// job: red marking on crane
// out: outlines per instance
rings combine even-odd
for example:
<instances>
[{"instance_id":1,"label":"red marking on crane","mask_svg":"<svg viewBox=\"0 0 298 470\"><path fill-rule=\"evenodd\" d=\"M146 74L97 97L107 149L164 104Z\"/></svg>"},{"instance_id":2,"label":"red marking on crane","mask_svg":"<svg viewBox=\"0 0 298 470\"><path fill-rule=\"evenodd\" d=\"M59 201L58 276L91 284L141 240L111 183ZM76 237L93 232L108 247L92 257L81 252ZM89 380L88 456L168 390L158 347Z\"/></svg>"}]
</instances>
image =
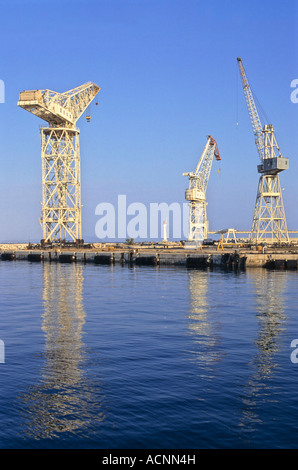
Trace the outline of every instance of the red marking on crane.
<instances>
[{"instance_id":1,"label":"red marking on crane","mask_svg":"<svg viewBox=\"0 0 298 470\"><path fill-rule=\"evenodd\" d=\"M211 144L215 146L215 149L214 154L215 158L217 161L221 160L221 159L218 147L217 142L212 136L208 136L210 137Z\"/></svg>"}]
</instances>

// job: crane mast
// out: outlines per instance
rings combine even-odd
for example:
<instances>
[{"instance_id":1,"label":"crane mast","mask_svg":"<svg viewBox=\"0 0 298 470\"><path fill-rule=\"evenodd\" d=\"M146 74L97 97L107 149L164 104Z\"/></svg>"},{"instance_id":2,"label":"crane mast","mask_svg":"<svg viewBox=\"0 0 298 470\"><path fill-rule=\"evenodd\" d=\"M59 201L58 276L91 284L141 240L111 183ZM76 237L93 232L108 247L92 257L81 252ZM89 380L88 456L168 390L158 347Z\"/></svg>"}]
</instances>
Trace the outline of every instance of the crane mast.
<instances>
[{"instance_id":1,"label":"crane mast","mask_svg":"<svg viewBox=\"0 0 298 470\"><path fill-rule=\"evenodd\" d=\"M272 124L262 125L249 83L247 78L243 64L242 59L238 57L237 59L244 93L253 131L255 138L255 142L261 163L257 166L257 170L261 175L259 179L257 194L254 212L252 227L250 234L250 241L258 243L261 242L289 242L289 238L279 178L279 173L289 168L288 158L284 158L281 154L276 140L274 128Z\"/></svg>"},{"instance_id":2,"label":"crane mast","mask_svg":"<svg viewBox=\"0 0 298 470\"><path fill-rule=\"evenodd\" d=\"M206 193L213 160L213 156L217 160L221 160L216 140L210 135L207 138L207 142L194 172L183 173L183 176L187 176L189 179L189 186L185 193L185 197L189 202L189 233L188 240L191 241L200 242L208 236L208 229Z\"/></svg>"},{"instance_id":3,"label":"crane mast","mask_svg":"<svg viewBox=\"0 0 298 470\"><path fill-rule=\"evenodd\" d=\"M65 243L68 238L78 245L83 244L81 222L81 190L79 130L76 126L76 122L97 94L100 88L91 81L78 87L62 93L49 90L29 90L19 93L18 107L19 106L47 122L49 127L40 127L41 143L42 173L42 212L40 220L43 234L42 244L53 243Z\"/></svg>"}]
</instances>

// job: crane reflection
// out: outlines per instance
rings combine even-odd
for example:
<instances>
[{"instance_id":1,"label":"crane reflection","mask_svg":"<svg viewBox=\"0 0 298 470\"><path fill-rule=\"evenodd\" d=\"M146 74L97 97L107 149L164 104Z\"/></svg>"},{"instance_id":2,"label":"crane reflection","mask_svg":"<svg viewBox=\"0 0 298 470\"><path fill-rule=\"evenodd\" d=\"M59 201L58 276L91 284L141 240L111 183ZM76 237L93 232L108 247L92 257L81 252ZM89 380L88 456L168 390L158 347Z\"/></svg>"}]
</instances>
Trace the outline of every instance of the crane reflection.
<instances>
[{"instance_id":1,"label":"crane reflection","mask_svg":"<svg viewBox=\"0 0 298 470\"><path fill-rule=\"evenodd\" d=\"M272 394L272 382L278 362L276 356L280 348L279 338L284 329L285 316L284 297L283 293L285 289L286 277L282 272L262 270L254 270L247 274L251 276L255 289L256 295L256 302L255 309L259 327L255 341L256 352L249 365L253 372L245 386L245 392L241 398L243 407L239 426L245 432L251 432L255 430L255 426L263 421L260 415L261 407L276 400ZM275 392L277 392L278 385L275 384Z\"/></svg>"},{"instance_id":2,"label":"crane reflection","mask_svg":"<svg viewBox=\"0 0 298 470\"><path fill-rule=\"evenodd\" d=\"M37 439L58 437L62 433L69 432L73 433L82 432L105 418L102 407L100 390L87 376L87 361L86 346L82 340L85 317L82 295L83 283L82 266L77 264L65 264L55 263L51 264L46 262L43 266L44 283L43 300L42 329L45 335L45 347L43 355L44 363L40 375L40 381L24 396L20 397L25 416L24 434Z\"/></svg>"},{"instance_id":3,"label":"crane reflection","mask_svg":"<svg viewBox=\"0 0 298 470\"><path fill-rule=\"evenodd\" d=\"M189 322L188 328L193 340L193 349L190 351L191 355L191 360L195 361L202 371L202 375L206 378L212 379L213 375L211 366L216 364L222 357L219 346L220 339L219 332L221 326L217 317L213 316L208 301L208 295L211 295L208 291L208 285L210 285L210 277L207 271L196 270L188 270L189 279L190 307L188 315Z\"/></svg>"}]
</instances>

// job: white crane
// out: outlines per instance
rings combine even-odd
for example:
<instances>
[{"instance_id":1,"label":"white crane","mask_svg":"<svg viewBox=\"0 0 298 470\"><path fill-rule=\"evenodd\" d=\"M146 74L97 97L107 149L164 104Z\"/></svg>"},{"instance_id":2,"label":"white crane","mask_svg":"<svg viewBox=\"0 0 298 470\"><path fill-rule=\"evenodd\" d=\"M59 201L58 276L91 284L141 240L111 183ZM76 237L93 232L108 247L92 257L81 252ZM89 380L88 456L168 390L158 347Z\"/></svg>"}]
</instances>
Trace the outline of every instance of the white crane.
<instances>
[{"instance_id":1,"label":"white crane","mask_svg":"<svg viewBox=\"0 0 298 470\"><path fill-rule=\"evenodd\" d=\"M188 240L190 241L201 242L208 236L208 224L206 206L207 206L206 197L206 192L214 156L216 160L221 160L216 140L209 135L204 149L197 166L194 172L183 173L183 176L187 176L189 179L189 186L185 193L185 197L189 202L189 233Z\"/></svg>"},{"instance_id":2,"label":"white crane","mask_svg":"<svg viewBox=\"0 0 298 470\"><path fill-rule=\"evenodd\" d=\"M253 219L252 228L250 234L250 241L255 243L264 242L289 242L289 238L279 178L279 173L284 170L288 169L289 165L288 158L282 157L280 150L275 137L273 125L269 124L262 126L261 122L249 83L248 82L242 61L239 57L237 59L241 77L242 84L252 126L258 153L261 162L257 167L258 171L261 175L259 181Z\"/></svg>"},{"instance_id":3,"label":"white crane","mask_svg":"<svg viewBox=\"0 0 298 470\"><path fill-rule=\"evenodd\" d=\"M61 93L48 90L32 90L20 92L18 106L19 106L42 119L48 123L48 127L41 128L42 183L43 193L41 222L43 233L42 244L54 242L60 243L65 242L67 237L78 245L82 244L81 213L80 153L79 140L79 130L76 126L76 122L90 104L100 89L96 84L89 82L74 89Z\"/></svg>"}]
</instances>

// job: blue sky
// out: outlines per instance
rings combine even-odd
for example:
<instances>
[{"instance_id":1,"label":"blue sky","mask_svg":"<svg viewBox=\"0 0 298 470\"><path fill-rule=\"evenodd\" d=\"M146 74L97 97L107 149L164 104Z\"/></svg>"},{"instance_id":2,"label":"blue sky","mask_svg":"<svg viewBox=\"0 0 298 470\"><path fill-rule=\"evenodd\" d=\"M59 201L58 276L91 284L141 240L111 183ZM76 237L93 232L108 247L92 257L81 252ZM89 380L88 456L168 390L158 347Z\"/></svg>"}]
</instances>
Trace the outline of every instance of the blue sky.
<instances>
[{"instance_id":1,"label":"blue sky","mask_svg":"<svg viewBox=\"0 0 298 470\"><path fill-rule=\"evenodd\" d=\"M298 188L297 182L298 166L298 105L290 101L290 82L298 77L297 48L297 2L287 0L242 2L234 0L176 0L20 1L1 2L1 38L0 77L5 83L5 103L0 104L0 159L1 163L0 184L0 241L39 241L42 235L39 223L41 194L41 164L39 127L44 122L16 106L19 92L25 89L50 89L62 92L91 80L101 87L97 99L99 106L93 106L91 123L87 123L84 115L79 119L81 154L83 221L83 238L97 242L94 231L96 222L95 207L102 202L116 203L118 194L127 194L127 203L174 202L185 203L184 194L188 181L181 173L194 170L206 142L206 136L210 134L217 140L222 158L220 165L214 161L208 187L208 215L211 231L228 227L250 230L258 181L257 166L259 162L237 67L237 55L242 57L250 83L275 129L282 154L290 159L290 170L281 174L288 228L298 230L297 210Z\"/></svg>"}]
</instances>

